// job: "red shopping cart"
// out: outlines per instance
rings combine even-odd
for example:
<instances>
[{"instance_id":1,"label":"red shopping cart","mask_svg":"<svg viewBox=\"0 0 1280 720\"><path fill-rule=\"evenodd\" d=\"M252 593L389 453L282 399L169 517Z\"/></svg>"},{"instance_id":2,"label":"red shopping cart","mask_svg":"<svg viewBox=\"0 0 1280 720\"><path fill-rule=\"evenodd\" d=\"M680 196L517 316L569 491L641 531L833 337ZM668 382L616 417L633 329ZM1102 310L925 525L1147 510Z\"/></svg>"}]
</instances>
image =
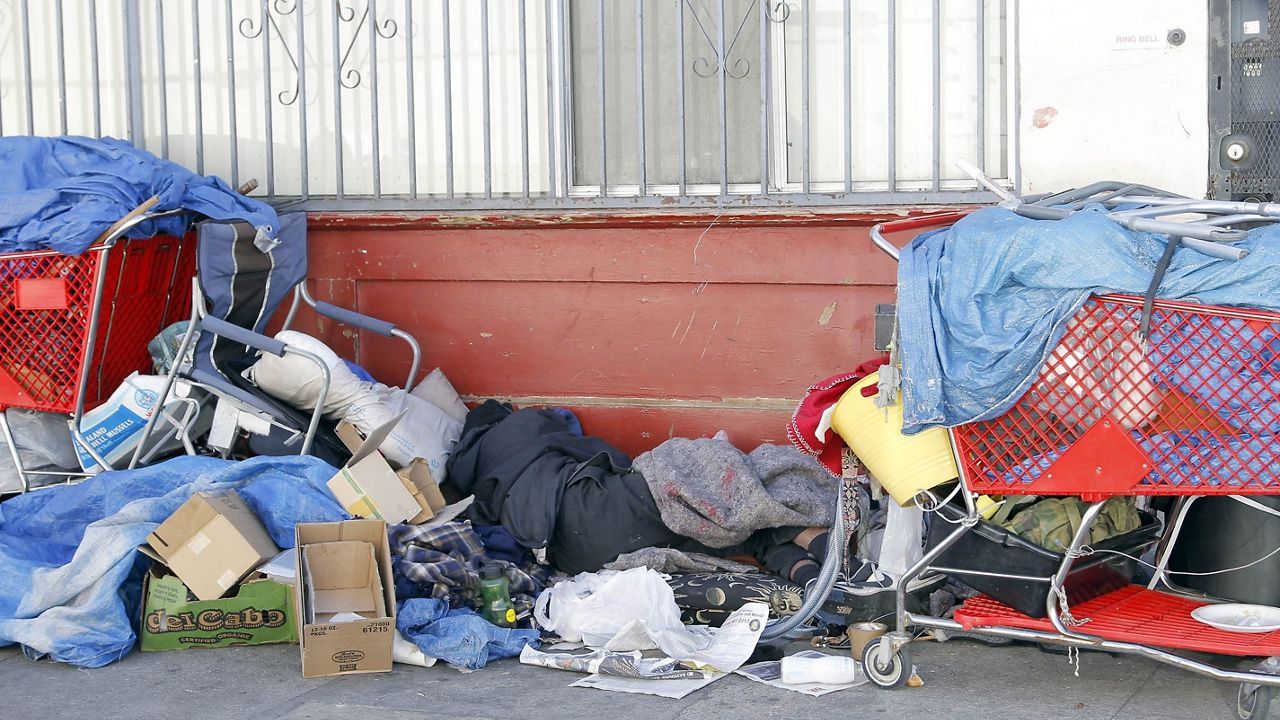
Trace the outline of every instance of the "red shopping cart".
<instances>
[{"instance_id":1,"label":"red shopping cart","mask_svg":"<svg viewBox=\"0 0 1280 720\"><path fill-rule=\"evenodd\" d=\"M70 256L49 250L0 254L0 428L24 490L30 489L30 475L78 475L25 470L5 414L9 407L69 414L73 440L92 454L77 432L84 413L102 403L130 373L149 367L148 341L168 324L183 318L189 305L195 254L195 240L165 236L132 240L123 237L128 230L149 219L183 212L147 213L159 198L152 198L117 222L80 255ZM95 456L101 467L111 466Z\"/></svg>"},{"instance_id":2,"label":"red shopping cart","mask_svg":"<svg viewBox=\"0 0 1280 720\"><path fill-rule=\"evenodd\" d=\"M1067 577L1090 553L1090 529L1108 497L1121 496L1280 495L1280 384L1272 373L1280 367L1280 313L1156 300L1115 295L1090 298L1072 320L1032 385L1009 411L993 419L950 429L964 509L954 509L941 537L899 583L896 631L869 645L862 658L868 676L878 687L898 687L910 676L909 631L912 627L963 631L1067 646L1137 654L1214 678L1241 683L1237 706L1241 718L1264 717L1274 688L1280 685L1280 632L1241 633L1217 629L1194 620L1191 613L1215 600L1159 589L1172 540L1167 536L1150 586L1127 585L1072 606L1068 601ZM943 567L939 559L978 525L977 494L1077 496L1088 503L1070 545L1053 572L1042 576L987 569ZM972 579L1011 581L1049 587L1042 617L1033 617L985 595L966 601L950 619L907 612L903 588L926 570ZM897 257L884 234L952 224L965 213L950 213L882 224L872 234L878 246ZM926 511L942 511L943 504L928 490L916 498ZM1267 658L1242 671L1238 658ZM1176 531L1181 519L1176 512L1167 525ZM1188 653L1228 656L1220 662Z\"/></svg>"}]
</instances>

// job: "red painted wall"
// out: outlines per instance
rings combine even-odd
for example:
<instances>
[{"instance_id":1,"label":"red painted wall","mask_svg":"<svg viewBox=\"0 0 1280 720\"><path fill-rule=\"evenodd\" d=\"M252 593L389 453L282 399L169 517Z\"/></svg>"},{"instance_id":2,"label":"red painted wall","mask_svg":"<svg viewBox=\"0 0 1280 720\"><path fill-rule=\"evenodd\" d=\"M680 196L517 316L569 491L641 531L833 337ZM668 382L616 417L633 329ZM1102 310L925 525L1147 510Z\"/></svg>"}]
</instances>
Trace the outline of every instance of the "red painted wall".
<instances>
[{"instance_id":1,"label":"red painted wall","mask_svg":"<svg viewBox=\"0 0 1280 720\"><path fill-rule=\"evenodd\" d=\"M893 301L894 264L869 243L868 226L900 215L870 212L858 214L746 214L730 216L634 214L385 216L350 214L313 216L310 229L311 279L314 295L390 320L417 337L425 349L422 374L439 365L467 398L512 397L519 404L561 404L577 410L588 433L600 435L635 454L672 436L707 436L722 428L743 448L765 441L785 442L785 421L808 385L873 355L873 305ZM384 382L400 383L409 365L403 343L310 319L302 320L341 353L354 358Z\"/></svg>"}]
</instances>

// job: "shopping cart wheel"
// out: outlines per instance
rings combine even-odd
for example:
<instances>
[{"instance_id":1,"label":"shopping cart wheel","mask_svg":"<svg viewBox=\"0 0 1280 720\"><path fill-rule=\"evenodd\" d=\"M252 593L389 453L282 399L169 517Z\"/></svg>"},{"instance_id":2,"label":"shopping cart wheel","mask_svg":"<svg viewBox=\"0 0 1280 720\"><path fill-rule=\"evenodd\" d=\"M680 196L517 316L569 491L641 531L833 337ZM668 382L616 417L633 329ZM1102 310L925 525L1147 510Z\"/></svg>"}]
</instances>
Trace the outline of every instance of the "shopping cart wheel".
<instances>
[{"instance_id":1,"label":"shopping cart wheel","mask_svg":"<svg viewBox=\"0 0 1280 720\"><path fill-rule=\"evenodd\" d=\"M908 645L904 645L895 651L887 663L882 663L879 652L880 642L869 642L864 649L862 658L864 671L873 684L884 689L894 689L903 686L910 677L912 667Z\"/></svg>"},{"instance_id":2,"label":"shopping cart wheel","mask_svg":"<svg viewBox=\"0 0 1280 720\"><path fill-rule=\"evenodd\" d=\"M1237 702L1237 715L1242 720L1262 720L1267 717L1272 696L1273 689L1270 687L1247 683L1242 683L1239 688Z\"/></svg>"}]
</instances>

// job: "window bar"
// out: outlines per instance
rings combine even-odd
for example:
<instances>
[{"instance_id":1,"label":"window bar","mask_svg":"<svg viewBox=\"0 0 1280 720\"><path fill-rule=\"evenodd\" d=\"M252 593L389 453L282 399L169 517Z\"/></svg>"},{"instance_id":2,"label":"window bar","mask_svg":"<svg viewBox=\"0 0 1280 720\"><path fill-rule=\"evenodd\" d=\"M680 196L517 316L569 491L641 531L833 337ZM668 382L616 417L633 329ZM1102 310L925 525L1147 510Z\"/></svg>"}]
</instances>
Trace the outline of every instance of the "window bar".
<instances>
[{"instance_id":1,"label":"window bar","mask_svg":"<svg viewBox=\"0 0 1280 720\"><path fill-rule=\"evenodd\" d=\"M266 140L266 193L270 197L275 196L274 181L274 135L272 103L270 36L269 25L270 21L268 3L263 2L261 11L260 26L263 43L263 53L264 117Z\"/></svg>"},{"instance_id":2,"label":"window bar","mask_svg":"<svg viewBox=\"0 0 1280 720\"><path fill-rule=\"evenodd\" d=\"M976 0L977 7L976 26L977 48L977 105L976 109L977 133L976 164L979 169L985 171L985 64L986 50L985 27L985 0Z\"/></svg>"},{"instance_id":3,"label":"window bar","mask_svg":"<svg viewBox=\"0 0 1280 720\"><path fill-rule=\"evenodd\" d=\"M450 6L451 0L443 0L441 4L442 8L443 39L444 107L446 187L448 198L452 200L455 196L453 137L452 86L451 49Z\"/></svg>"},{"instance_id":4,"label":"window bar","mask_svg":"<svg viewBox=\"0 0 1280 720\"><path fill-rule=\"evenodd\" d=\"M518 6L517 22L519 38L519 72L521 135L522 197L528 199L530 195L529 127L527 55L527 23L526 0L517 0Z\"/></svg>"},{"instance_id":5,"label":"window bar","mask_svg":"<svg viewBox=\"0 0 1280 720\"><path fill-rule=\"evenodd\" d=\"M636 14L636 55L637 77L637 109L638 171L638 194L641 198L647 195L646 138L645 116L644 67L644 55L643 0L635 0Z\"/></svg>"},{"instance_id":6,"label":"window bar","mask_svg":"<svg viewBox=\"0 0 1280 720\"><path fill-rule=\"evenodd\" d=\"M89 0L90 55L92 86L92 100L94 120L94 137L102 137L101 106L101 94L99 64L99 42L98 38L97 5L96 0Z\"/></svg>"},{"instance_id":7,"label":"window bar","mask_svg":"<svg viewBox=\"0 0 1280 720\"><path fill-rule=\"evenodd\" d=\"M194 86L196 138L196 173L204 175L204 138L201 58L201 36L199 24L199 9L198 0L191 1Z\"/></svg>"},{"instance_id":8,"label":"window bar","mask_svg":"<svg viewBox=\"0 0 1280 720\"><path fill-rule=\"evenodd\" d=\"M686 135L685 81L684 8L685 0L675 0L677 23L677 112L679 125L678 140L678 152L680 161L679 170L679 194L682 198L687 195L687 158Z\"/></svg>"},{"instance_id":9,"label":"window bar","mask_svg":"<svg viewBox=\"0 0 1280 720\"><path fill-rule=\"evenodd\" d=\"M169 159L169 136L167 90L167 73L165 67L166 58L165 43L166 28L163 13L163 0L155 0L155 38L157 51L158 71L159 109L161 132L161 155L163 159Z\"/></svg>"},{"instance_id":10,"label":"window bar","mask_svg":"<svg viewBox=\"0 0 1280 720\"><path fill-rule=\"evenodd\" d=\"M553 99L555 95L554 70L554 42L552 26L553 5L552 0L544 0L543 16L544 32L547 124L547 142L546 159L548 171L547 194L554 196L556 183L556 172L555 113Z\"/></svg>"},{"instance_id":11,"label":"window bar","mask_svg":"<svg viewBox=\"0 0 1280 720\"><path fill-rule=\"evenodd\" d=\"M335 2L332 8L331 19L332 25L331 40L334 68L332 85L334 97L335 143L335 196L339 199L344 198L343 162L342 99L342 82L341 78L342 68L342 58L340 38L340 4ZM299 63L305 68L305 62Z\"/></svg>"},{"instance_id":12,"label":"window bar","mask_svg":"<svg viewBox=\"0 0 1280 720\"><path fill-rule=\"evenodd\" d=\"M850 0L844 0L843 16L844 106L844 189L846 193L852 192L852 138L852 106L853 102L852 93L852 67L851 4Z\"/></svg>"},{"instance_id":13,"label":"window bar","mask_svg":"<svg viewBox=\"0 0 1280 720\"><path fill-rule=\"evenodd\" d=\"M417 180L416 121L414 70L413 43L413 17L412 12L413 0L404 0L405 22L406 80L406 98L409 127L408 146L409 168L409 180L410 196L415 199L418 197Z\"/></svg>"},{"instance_id":14,"label":"window bar","mask_svg":"<svg viewBox=\"0 0 1280 720\"><path fill-rule=\"evenodd\" d=\"M306 80L306 70L307 66L305 48L304 14L299 7L297 19L296 30L298 61L297 74L298 91L295 100L298 106L299 134L301 149L299 160L300 164L300 181L301 199L309 198L309 160L307 121Z\"/></svg>"},{"instance_id":15,"label":"window bar","mask_svg":"<svg viewBox=\"0 0 1280 720\"><path fill-rule=\"evenodd\" d=\"M932 0L931 19L932 41L932 188L935 192L940 190L941 172L941 37L940 0Z\"/></svg>"},{"instance_id":16,"label":"window bar","mask_svg":"<svg viewBox=\"0 0 1280 720\"><path fill-rule=\"evenodd\" d=\"M571 174L575 169L571 164L573 109L572 105L570 59L571 37L570 33L571 23L569 0L560 0L560 42L558 43L561 80L560 89L560 103L561 121L559 125L561 135L560 156L561 164L560 197L568 198L572 181Z\"/></svg>"},{"instance_id":17,"label":"window bar","mask_svg":"<svg viewBox=\"0 0 1280 720\"><path fill-rule=\"evenodd\" d=\"M35 135L34 120L34 106L32 72L31 53L30 21L29 14L29 0L22 0L21 10L22 14L24 58L24 74L26 101L26 119L27 135Z\"/></svg>"},{"instance_id":18,"label":"window bar","mask_svg":"<svg viewBox=\"0 0 1280 720\"><path fill-rule=\"evenodd\" d=\"M1005 64L1012 75L1011 80L1013 84L1012 94L1013 116L1012 121L1013 145L1012 156L1009 162L1011 166L1008 171L1013 177L1013 193L1020 193L1022 188L1021 165L1021 101L1020 64L1017 59L1021 57L1020 44L1020 2L1005 3L1007 14L1011 16L1013 48L1012 53L1013 61Z\"/></svg>"},{"instance_id":19,"label":"window bar","mask_svg":"<svg viewBox=\"0 0 1280 720\"><path fill-rule=\"evenodd\" d=\"M719 26L718 41L719 75L718 79L720 106L719 110L720 128L720 149L721 170L720 197L728 195L728 141L727 118L727 71L728 60L725 54L726 43L725 0L719 0L718 7L718 21Z\"/></svg>"},{"instance_id":20,"label":"window bar","mask_svg":"<svg viewBox=\"0 0 1280 720\"><path fill-rule=\"evenodd\" d=\"M68 103L66 81L66 64L64 20L64 9L63 0L56 0L54 5L55 14L58 90L58 97L60 134L64 136L68 134L68 120L67 107Z\"/></svg>"},{"instance_id":21,"label":"window bar","mask_svg":"<svg viewBox=\"0 0 1280 720\"><path fill-rule=\"evenodd\" d=\"M492 198L492 164L490 74L489 31L489 15L488 10L489 0L480 0L481 26L482 113L483 137L484 198Z\"/></svg>"},{"instance_id":22,"label":"window bar","mask_svg":"<svg viewBox=\"0 0 1280 720\"><path fill-rule=\"evenodd\" d=\"M810 191L810 74L810 0L803 0L802 6L801 67L802 71L801 104L802 138L801 158L802 168L802 192L807 195Z\"/></svg>"},{"instance_id":23,"label":"window bar","mask_svg":"<svg viewBox=\"0 0 1280 720\"><path fill-rule=\"evenodd\" d=\"M381 199L381 170L378 77L379 71L377 55L378 37L378 18L376 0L368 0L367 12L369 17L368 22L370 90L370 129L372 149L373 195L375 199Z\"/></svg>"},{"instance_id":24,"label":"window bar","mask_svg":"<svg viewBox=\"0 0 1280 720\"><path fill-rule=\"evenodd\" d=\"M888 132L887 153L887 170L888 192L896 192L897 161L896 144L896 94L896 0L888 0L888 21L887 25L888 43L887 128Z\"/></svg>"},{"instance_id":25,"label":"window bar","mask_svg":"<svg viewBox=\"0 0 1280 720\"><path fill-rule=\"evenodd\" d=\"M598 58L599 86L598 96L600 117L600 158L601 168L600 197L608 197L607 150L607 132L606 123L607 117L606 94L606 57L605 34L605 8L606 0L598 0L597 45Z\"/></svg>"},{"instance_id":26,"label":"window bar","mask_svg":"<svg viewBox=\"0 0 1280 720\"><path fill-rule=\"evenodd\" d=\"M225 0L224 6L225 14L225 31L227 58L229 126L230 130L231 180L232 187L240 186L239 179L238 135L237 125L238 117L236 99L236 93L234 49L234 29L235 25L231 0Z\"/></svg>"},{"instance_id":27,"label":"window bar","mask_svg":"<svg viewBox=\"0 0 1280 720\"><path fill-rule=\"evenodd\" d=\"M770 108L769 87L769 20L770 6L773 0L761 0L760 5L760 103L761 147L760 153L761 195L766 197L769 193L769 169L770 149L769 112Z\"/></svg>"}]
</instances>

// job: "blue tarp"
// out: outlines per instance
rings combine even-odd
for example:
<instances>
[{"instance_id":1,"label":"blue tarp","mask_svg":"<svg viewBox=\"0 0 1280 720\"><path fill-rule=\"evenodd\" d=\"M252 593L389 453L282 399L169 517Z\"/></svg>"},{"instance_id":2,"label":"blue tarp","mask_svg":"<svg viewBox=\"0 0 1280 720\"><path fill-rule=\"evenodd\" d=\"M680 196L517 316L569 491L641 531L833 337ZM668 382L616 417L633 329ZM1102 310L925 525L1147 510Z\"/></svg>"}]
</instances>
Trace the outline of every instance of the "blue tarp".
<instances>
[{"instance_id":1,"label":"blue tarp","mask_svg":"<svg viewBox=\"0 0 1280 720\"><path fill-rule=\"evenodd\" d=\"M329 521L348 518L324 485L335 469L312 457L258 457L240 463L200 457L181 457L143 469L103 473L78 485L42 490L15 497L0 505L0 645L21 644L28 657L44 657L85 667L98 667L123 658L134 646L141 580L150 561L136 551L147 535L195 492L235 489L262 520L274 541L283 548L293 547L295 523Z\"/></svg>"},{"instance_id":2,"label":"blue tarp","mask_svg":"<svg viewBox=\"0 0 1280 720\"><path fill-rule=\"evenodd\" d=\"M266 203L241 196L218 177L203 177L123 141L111 138L95 139L74 136L56 138L34 137L0 137L0 234L0 253L49 248L71 256L83 252L105 229L155 194L161 199L151 212L184 208L216 220L243 220L274 238L278 223L275 211ZM176 216L142 223L128 232L127 237L149 237L159 233L182 235L191 217Z\"/></svg>"},{"instance_id":3,"label":"blue tarp","mask_svg":"<svg viewBox=\"0 0 1280 720\"><path fill-rule=\"evenodd\" d=\"M1144 295L1166 243L1160 238L1126 230L1093 208L1057 221L1035 221L998 208L976 211L949 228L920 236L901 254L898 282L899 341L903 368L904 430L908 435L934 425L950 426L996 417L1008 410L1035 380L1043 364L1063 334L1068 321L1092 293L1111 292ZM1218 260L1184 248L1176 252L1157 294L1166 299L1193 299L1209 304L1280 310L1280 225L1254 229L1240 244L1251 252L1241 261Z\"/></svg>"}]
</instances>

